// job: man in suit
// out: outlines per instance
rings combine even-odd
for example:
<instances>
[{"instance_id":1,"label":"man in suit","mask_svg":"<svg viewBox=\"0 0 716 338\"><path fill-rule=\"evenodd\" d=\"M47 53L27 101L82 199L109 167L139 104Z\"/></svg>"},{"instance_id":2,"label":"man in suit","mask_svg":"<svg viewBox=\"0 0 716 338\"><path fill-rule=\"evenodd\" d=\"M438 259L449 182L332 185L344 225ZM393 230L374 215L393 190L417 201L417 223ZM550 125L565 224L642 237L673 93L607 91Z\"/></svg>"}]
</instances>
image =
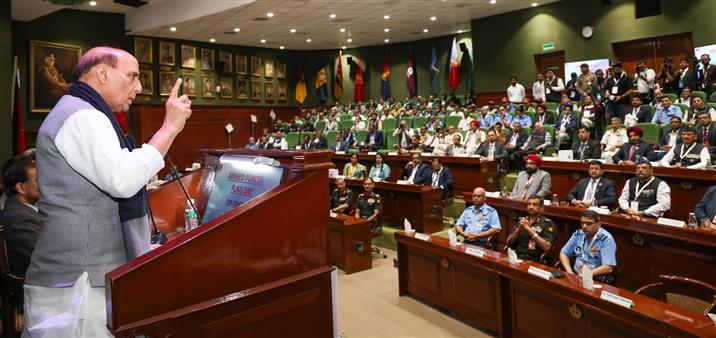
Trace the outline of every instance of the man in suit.
<instances>
[{"instance_id":1,"label":"man in suit","mask_svg":"<svg viewBox=\"0 0 716 338\"><path fill-rule=\"evenodd\" d=\"M716 160L716 124L712 122L711 115L709 112L703 112L699 114L699 124L696 128L698 138L698 142L703 144L708 150L710 154L712 160Z\"/></svg>"},{"instance_id":2,"label":"man in suit","mask_svg":"<svg viewBox=\"0 0 716 338\"><path fill-rule=\"evenodd\" d=\"M613 162L617 164L628 165L634 165L641 159L646 159L649 161L655 161L657 157L651 144L643 142L641 138L643 135L643 130L636 126L627 129L627 134L629 138L630 142L623 145L617 153L613 157Z\"/></svg>"},{"instance_id":3,"label":"man in suit","mask_svg":"<svg viewBox=\"0 0 716 338\"><path fill-rule=\"evenodd\" d=\"M552 114L548 114L547 111L546 107L544 103L540 103L537 105L536 112L535 121L533 122L539 122L544 125L554 125L555 122L553 117Z\"/></svg>"},{"instance_id":4,"label":"man in suit","mask_svg":"<svg viewBox=\"0 0 716 338\"><path fill-rule=\"evenodd\" d=\"M326 144L324 137L322 135L322 131L318 130L314 131L314 136L312 140L310 141L310 145L309 149L321 149L325 148Z\"/></svg>"},{"instance_id":5,"label":"man in suit","mask_svg":"<svg viewBox=\"0 0 716 338\"><path fill-rule=\"evenodd\" d=\"M527 133L523 130L520 123L514 123L513 126L512 133L506 142L505 146L508 153L510 155L521 148L525 143L527 141L528 137Z\"/></svg>"},{"instance_id":6,"label":"man in suit","mask_svg":"<svg viewBox=\"0 0 716 338\"><path fill-rule=\"evenodd\" d=\"M556 140L555 144L558 149L562 143L566 141L570 138L574 131L577 125L576 121L576 117L571 113L573 108L571 104L566 104L563 109L563 114L556 125Z\"/></svg>"},{"instance_id":7,"label":"man in suit","mask_svg":"<svg viewBox=\"0 0 716 338\"><path fill-rule=\"evenodd\" d=\"M453 177L449 168L443 166L439 157L434 157L431 163L432 167L432 171L429 177L428 185L429 184L434 187L438 187L442 189L441 199L445 201L453 196L452 188L453 184Z\"/></svg>"},{"instance_id":8,"label":"man in suit","mask_svg":"<svg viewBox=\"0 0 716 338\"><path fill-rule=\"evenodd\" d=\"M549 173L540 169L541 160L536 154L529 154L526 158L525 170L519 173L515 184L513 188L512 197L517 198L524 199L531 196L537 196L541 198L545 198L549 197L551 190L551 177Z\"/></svg>"},{"instance_id":9,"label":"man in suit","mask_svg":"<svg viewBox=\"0 0 716 338\"><path fill-rule=\"evenodd\" d=\"M603 164L601 161L593 160L589 162L589 172L590 178L585 178L579 181L575 187L567 194L567 202L578 207L587 208L592 206L603 207L601 206L612 207L616 202L616 186L613 181L602 177L603 173Z\"/></svg>"},{"instance_id":10,"label":"man in suit","mask_svg":"<svg viewBox=\"0 0 716 338\"><path fill-rule=\"evenodd\" d=\"M495 160L501 162L508 158L509 155L505 146L502 142L498 141L496 134L494 130L490 130L487 134L487 141L484 143L482 145L478 151L477 154L481 156L480 161L482 162L486 161Z\"/></svg>"},{"instance_id":11,"label":"man in suit","mask_svg":"<svg viewBox=\"0 0 716 338\"><path fill-rule=\"evenodd\" d=\"M349 148L349 147L348 143L344 140L343 139L341 134L336 134L335 137L335 143L332 148L332 150L337 151L348 152Z\"/></svg>"},{"instance_id":12,"label":"man in suit","mask_svg":"<svg viewBox=\"0 0 716 338\"><path fill-rule=\"evenodd\" d=\"M19 276L24 276L29 265L31 256L43 225L40 215L36 206L39 198L39 192L34 161L28 156L19 156L9 160L9 164L3 174L3 184L6 189L5 193L8 197L4 209L0 215L0 223L6 227L5 234L8 258L11 272Z\"/></svg>"},{"instance_id":13,"label":"man in suit","mask_svg":"<svg viewBox=\"0 0 716 338\"><path fill-rule=\"evenodd\" d=\"M445 149L445 154L448 156L453 156L462 155L466 154L466 148L461 142L461 138L459 134L455 134L451 136L452 142L452 143L448 145Z\"/></svg>"},{"instance_id":14,"label":"man in suit","mask_svg":"<svg viewBox=\"0 0 716 338\"><path fill-rule=\"evenodd\" d=\"M695 214L697 221L699 225L705 228L716 228L716 185L710 187L704 195L702 199L695 207Z\"/></svg>"},{"instance_id":15,"label":"man in suit","mask_svg":"<svg viewBox=\"0 0 716 338\"><path fill-rule=\"evenodd\" d=\"M642 104L642 98L638 95L632 95L631 101L632 107L626 111L625 120L625 124L628 126L632 126L638 123L646 123L651 122L653 116L650 109L646 106Z\"/></svg>"},{"instance_id":16,"label":"man in suit","mask_svg":"<svg viewBox=\"0 0 716 338\"><path fill-rule=\"evenodd\" d=\"M590 159L597 159L601 158L601 146L597 141L590 139L590 133L589 129L585 126L580 126L578 133L578 140L575 141L572 146L573 155L573 159L583 161Z\"/></svg>"},{"instance_id":17,"label":"man in suit","mask_svg":"<svg viewBox=\"0 0 716 338\"><path fill-rule=\"evenodd\" d=\"M680 117L675 116L672 117L670 122L671 128L669 131L664 131L664 133L660 140L659 145L664 152L668 152L670 149L683 142L682 137L682 121Z\"/></svg>"},{"instance_id":18,"label":"man in suit","mask_svg":"<svg viewBox=\"0 0 716 338\"><path fill-rule=\"evenodd\" d=\"M710 56L707 54L703 54L701 57L701 61L703 68L699 71L701 74L700 78L702 81L699 88L700 88L709 95L715 91L716 91L716 65L710 64Z\"/></svg>"},{"instance_id":19,"label":"man in suit","mask_svg":"<svg viewBox=\"0 0 716 338\"><path fill-rule=\"evenodd\" d=\"M424 184L428 183L429 178L431 171L431 166L427 163L423 163L421 157L421 153L412 153L412 159L406 166L401 176L402 180L407 180L411 184Z\"/></svg>"},{"instance_id":20,"label":"man in suit","mask_svg":"<svg viewBox=\"0 0 716 338\"><path fill-rule=\"evenodd\" d=\"M694 70L689 68L689 62L685 59L680 59L680 69L675 75L678 79L678 86L679 92L686 88L693 89L698 87L694 86L695 75Z\"/></svg>"},{"instance_id":21,"label":"man in suit","mask_svg":"<svg viewBox=\"0 0 716 338\"><path fill-rule=\"evenodd\" d=\"M368 127L369 132L366 136L366 138L362 147L363 151L376 151L381 148L382 148L383 144L383 137L382 132L377 130L373 124L369 124Z\"/></svg>"}]
</instances>

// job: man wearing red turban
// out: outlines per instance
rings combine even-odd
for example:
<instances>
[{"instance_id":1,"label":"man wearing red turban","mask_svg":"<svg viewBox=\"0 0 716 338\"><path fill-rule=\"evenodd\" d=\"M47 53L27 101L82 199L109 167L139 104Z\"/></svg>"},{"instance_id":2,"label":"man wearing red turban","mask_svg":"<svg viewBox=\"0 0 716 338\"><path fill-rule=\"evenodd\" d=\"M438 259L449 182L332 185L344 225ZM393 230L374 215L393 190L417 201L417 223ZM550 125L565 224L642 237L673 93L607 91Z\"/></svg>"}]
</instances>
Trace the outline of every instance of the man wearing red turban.
<instances>
[{"instance_id":1,"label":"man wearing red turban","mask_svg":"<svg viewBox=\"0 0 716 338\"><path fill-rule=\"evenodd\" d=\"M539 168L542 162L541 158L535 154L530 154L526 156L525 169L518 174L517 180L513 188L512 197L525 199L533 196L537 196L541 198L547 198L550 196L551 188L551 177L549 173L540 169Z\"/></svg>"},{"instance_id":2,"label":"man wearing red turban","mask_svg":"<svg viewBox=\"0 0 716 338\"><path fill-rule=\"evenodd\" d=\"M639 126L634 126L627 129L627 134L629 138L629 143L625 144L613 157L613 163L625 165L634 165L639 162L644 160L651 161L656 161L656 156L653 147L650 143L646 143L642 141L643 131Z\"/></svg>"}]
</instances>

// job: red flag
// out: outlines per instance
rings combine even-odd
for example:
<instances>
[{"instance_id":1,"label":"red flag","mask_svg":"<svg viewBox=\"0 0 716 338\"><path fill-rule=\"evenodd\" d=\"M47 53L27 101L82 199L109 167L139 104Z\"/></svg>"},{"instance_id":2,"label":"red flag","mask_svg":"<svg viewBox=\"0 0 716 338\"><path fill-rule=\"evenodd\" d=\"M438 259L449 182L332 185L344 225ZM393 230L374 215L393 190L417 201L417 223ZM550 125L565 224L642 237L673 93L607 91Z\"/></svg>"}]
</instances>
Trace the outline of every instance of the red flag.
<instances>
[{"instance_id":1,"label":"red flag","mask_svg":"<svg viewBox=\"0 0 716 338\"><path fill-rule=\"evenodd\" d=\"M363 76L363 72L361 63L359 58L354 57L355 63L357 67L355 78L355 86L354 99L356 102L364 100L365 94Z\"/></svg>"},{"instance_id":2,"label":"red flag","mask_svg":"<svg viewBox=\"0 0 716 338\"><path fill-rule=\"evenodd\" d=\"M336 73L334 81L334 98L339 101L343 93L343 85L342 62L342 53L343 52L339 51L338 64Z\"/></svg>"},{"instance_id":3,"label":"red flag","mask_svg":"<svg viewBox=\"0 0 716 338\"><path fill-rule=\"evenodd\" d=\"M25 131L23 125L23 111L20 99L19 65L18 57L15 57L15 64L13 76L13 113L12 117L13 129L12 128L14 146L13 149L16 154L22 154L26 149L26 144Z\"/></svg>"},{"instance_id":4,"label":"red flag","mask_svg":"<svg viewBox=\"0 0 716 338\"><path fill-rule=\"evenodd\" d=\"M458 51L455 37L453 40L450 59L449 80L449 84L450 88L454 91L456 90L459 84L460 80L460 71L459 66Z\"/></svg>"}]
</instances>

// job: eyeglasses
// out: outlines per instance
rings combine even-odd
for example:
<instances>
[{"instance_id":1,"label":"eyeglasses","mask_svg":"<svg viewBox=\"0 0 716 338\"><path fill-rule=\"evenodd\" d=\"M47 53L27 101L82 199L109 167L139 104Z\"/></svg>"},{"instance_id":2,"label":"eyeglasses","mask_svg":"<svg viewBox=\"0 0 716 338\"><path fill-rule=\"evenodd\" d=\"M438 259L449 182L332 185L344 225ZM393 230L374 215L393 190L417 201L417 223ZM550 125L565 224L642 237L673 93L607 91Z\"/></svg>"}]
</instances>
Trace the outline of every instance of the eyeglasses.
<instances>
[{"instance_id":1,"label":"eyeglasses","mask_svg":"<svg viewBox=\"0 0 716 338\"><path fill-rule=\"evenodd\" d=\"M597 223L595 222L580 222L581 226L591 226Z\"/></svg>"}]
</instances>

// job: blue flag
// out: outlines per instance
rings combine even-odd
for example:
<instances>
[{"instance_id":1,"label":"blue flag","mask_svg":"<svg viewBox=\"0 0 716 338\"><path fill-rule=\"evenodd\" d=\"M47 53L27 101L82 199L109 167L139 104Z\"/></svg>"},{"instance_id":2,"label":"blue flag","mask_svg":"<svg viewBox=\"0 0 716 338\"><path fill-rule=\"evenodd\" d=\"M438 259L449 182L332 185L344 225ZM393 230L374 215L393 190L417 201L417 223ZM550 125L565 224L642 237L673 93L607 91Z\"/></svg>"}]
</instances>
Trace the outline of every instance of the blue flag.
<instances>
[{"instance_id":1,"label":"blue flag","mask_svg":"<svg viewBox=\"0 0 716 338\"><path fill-rule=\"evenodd\" d=\"M439 75L438 60L435 45L433 42L432 49L432 54L430 68L430 77L431 89L432 93L436 95L440 93L440 84Z\"/></svg>"},{"instance_id":2,"label":"blue flag","mask_svg":"<svg viewBox=\"0 0 716 338\"><path fill-rule=\"evenodd\" d=\"M387 49L384 55L384 60L383 71L381 75L381 95L384 100L387 100L391 96L390 79L390 74Z\"/></svg>"}]
</instances>

